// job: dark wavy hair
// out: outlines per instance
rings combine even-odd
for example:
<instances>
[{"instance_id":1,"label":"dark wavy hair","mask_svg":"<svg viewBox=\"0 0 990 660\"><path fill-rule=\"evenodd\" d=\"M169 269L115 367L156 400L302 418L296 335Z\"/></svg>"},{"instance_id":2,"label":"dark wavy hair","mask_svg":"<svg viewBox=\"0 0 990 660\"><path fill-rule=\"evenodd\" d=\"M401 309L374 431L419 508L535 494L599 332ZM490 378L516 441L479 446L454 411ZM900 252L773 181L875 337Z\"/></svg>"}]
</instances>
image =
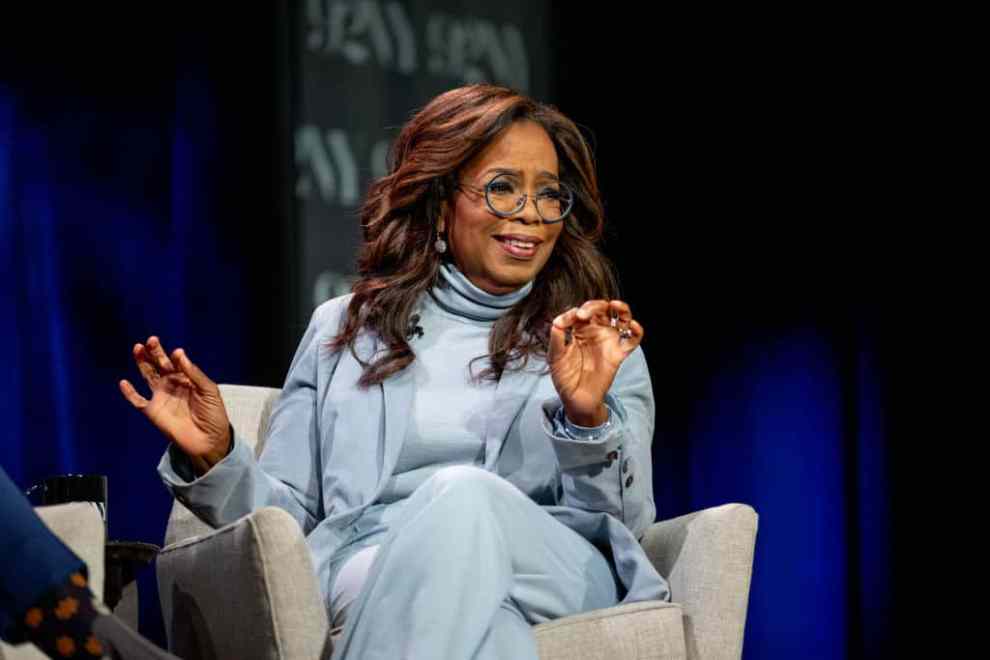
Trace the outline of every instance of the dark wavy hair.
<instances>
[{"instance_id":1,"label":"dark wavy hair","mask_svg":"<svg viewBox=\"0 0 990 660\"><path fill-rule=\"evenodd\" d=\"M418 299L438 281L438 272L443 256L434 249L435 232L442 208L450 209L456 172L513 122L527 119L544 127L557 150L560 178L576 191L575 203L549 258L537 276L530 294L495 322L489 341L489 356L489 365L474 378L498 380L506 369L523 369L532 355L545 357L549 346L549 330L553 317L592 298L616 298L618 286L612 265L596 246L604 230L604 214L592 153L578 127L555 108L503 87L481 84L453 89L434 98L405 124L390 150L388 174L372 183L360 213L363 240L358 259L359 277L338 335L327 346L334 351L348 347L365 368L358 384L365 387L377 384L411 364L416 357L408 343L411 315ZM375 333L381 345L369 362L355 352L355 340L363 328Z\"/></svg>"}]
</instances>

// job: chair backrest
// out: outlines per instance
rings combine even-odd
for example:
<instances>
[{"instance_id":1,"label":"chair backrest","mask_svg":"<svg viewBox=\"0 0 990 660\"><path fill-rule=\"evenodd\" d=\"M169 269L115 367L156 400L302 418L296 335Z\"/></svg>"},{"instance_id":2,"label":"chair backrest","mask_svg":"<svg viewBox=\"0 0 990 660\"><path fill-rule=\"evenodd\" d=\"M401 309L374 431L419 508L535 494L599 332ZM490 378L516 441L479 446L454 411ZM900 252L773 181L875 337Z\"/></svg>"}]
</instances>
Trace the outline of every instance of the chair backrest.
<instances>
[{"instance_id":1,"label":"chair backrest","mask_svg":"<svg viewBox=\"0 0 990 660\"><path fill-rule=\"evenodd\" d=\"M267 437L268 422L272 409L282 390L275 388L224 384L220 384L219 388L228 416L239 438L253 448L255 457L260 455ZM203 522L181 503L174 501L166 531L165 546L211 531L210 527Z\"/></svg>"}]
</instances>

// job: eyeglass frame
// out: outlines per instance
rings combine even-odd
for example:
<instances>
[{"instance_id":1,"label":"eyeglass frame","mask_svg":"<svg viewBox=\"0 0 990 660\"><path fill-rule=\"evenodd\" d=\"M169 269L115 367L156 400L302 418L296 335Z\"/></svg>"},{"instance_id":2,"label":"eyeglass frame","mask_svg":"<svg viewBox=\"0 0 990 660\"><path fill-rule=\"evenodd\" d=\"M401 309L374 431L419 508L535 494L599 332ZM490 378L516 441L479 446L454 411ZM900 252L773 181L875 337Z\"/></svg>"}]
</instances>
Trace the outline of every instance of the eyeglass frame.
<instances>
[{"instance_id":1,"label":"eyeglass frame","mask_svg":"<svg viewBox=\"0 0 990 660\"><path fill-rule=\"evenodd\" d=\"M538 215L543 224L556 224L562 222L570 215L575 203L575 190L562 181L556 179L556 183L571 192L571 200L567 210L556 220L546 220L539 209L535 196L531 198L529 193L523 193L521 197L522 203L513 211L507 213L498 211L494 206L488 196L491 184L496 181L499 177L512 175L510 172L498 172L482 187L454 180L452 188L457 189L465 188L483 196L490 211L495 215L505 220L523 211L528 203L532 198Z\"/></svg>"}]
</instances>

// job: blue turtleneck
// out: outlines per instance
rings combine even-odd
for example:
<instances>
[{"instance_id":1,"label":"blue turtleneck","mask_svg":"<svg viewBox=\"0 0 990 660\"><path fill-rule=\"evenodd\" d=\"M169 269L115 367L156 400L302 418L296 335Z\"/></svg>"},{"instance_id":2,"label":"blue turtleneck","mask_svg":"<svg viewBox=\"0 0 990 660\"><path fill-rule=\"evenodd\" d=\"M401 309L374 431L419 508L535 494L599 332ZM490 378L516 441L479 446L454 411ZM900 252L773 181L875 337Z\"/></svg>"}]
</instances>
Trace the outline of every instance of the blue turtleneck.
<instances>
[{"instance_id":1,"label":"blue turtleneck","mask_svg":"<svg viewBox=\"0 0 990 660\"><path fill-rule=\"evenodd\" d=\"M443 263L440 268L440 276L438 285L433 287L430 293L431 302L453 317L460 317L465 321L474 321L483 323L489 328L500 317L529 294L533 286L532 280L515 291L501 295L491 294L476 286L451 263Z\"/></svg>"},{"instance_id":2,"label":"blue turtleneck","mask_svg":"<svg viewBox=\"0 0 990 660\"><path fill-rule=\"evenodd\" d=\"M472 381L471 374L479 374L489 363L487 358L489 336L495 321L528 295L534 285L531 281L515 291L502 295L488 293L475 285L451 263L441 265L439 281L424 298L419 323L424 333L412 343L416 358L410 367L415 384L411 415L406 438L392 477L381 496L381 501L390 502L407 497L414 489L439 468L453 464L484 465L484 436L487 412L493 408L495 381ZM482 357L472 364L472 358Z\"/></svg>"}]
</instances>

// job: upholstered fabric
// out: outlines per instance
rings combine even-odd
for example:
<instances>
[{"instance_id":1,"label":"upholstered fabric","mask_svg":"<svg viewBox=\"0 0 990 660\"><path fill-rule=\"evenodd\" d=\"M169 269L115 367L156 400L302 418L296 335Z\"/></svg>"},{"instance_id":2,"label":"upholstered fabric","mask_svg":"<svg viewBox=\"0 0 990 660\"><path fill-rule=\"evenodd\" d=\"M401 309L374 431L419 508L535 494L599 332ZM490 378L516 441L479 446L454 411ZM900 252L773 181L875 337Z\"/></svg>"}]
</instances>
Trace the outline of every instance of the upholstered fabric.
<instances>
[{"instance_id":1,"label":"upholstered fabric","mask_svg":"<svg viewBox=\"0 0 990 660\"><path fill-rule=\"evenodd\" d=\"M646 601L589 612L537 625L534 629L541 660L680 660L686 658L681 608L679 604L660 601Z\"/></svg>"},{"instance_id":2,"label":"upholstered fabric","mask_svg":"<svg viewBox=\"0 0 990 660\"><path fill-rule=\"evenodd\" d=\"M92 504L78 502L59 505L36 507L35 511L52 532L58 537L77 555L86 563L89 574L90 589L98 596L102 596L104 584L104 565L105 529L100 512ZM32 645L24 644L14 647L0 642L0 660L42 660L46 657Z\"/></svg>"},{"instance_id":3,"label":"upholstered fabric","mask_svg":"<svg viewBox=\"0 0 990 660\"><path fill-rule=\"evenodd\" d=\"M319 658L328 638L328 623L315 578L309 552L296 521L282 509L266 507L213 533L168 546L158 556L159 587L170 650L182 658Z\"/></svg>"},{"instance_id":4,"label":"upholstered fabric","mask_svg":"<svg viewBox=\"0 0 990 660\"><path fill-rule=\"evenodd\" d=\"M172 652L188 657L291 658L329 657L331 646L325 611L302 532L294 520L280 509L263 508L221 529L213 531L177 502L170 518L165 547L158 561L160 593ZM616 660L684 658L741 658L757 521L755 510L745 504L728 504L655 524L647 530L643 543L652 563L670 580L673 603L657 601L640 602L559 619L533 628L543 660ZM246 386L220 385L230 420L239 434L259 455L269 412L280 390Z\"/></svg>"},{"instance_id":5,"label":"upholstered fabric","mask_svg":"<svg viewBox=\"0 0 990 660\"><path fill-rule=\"evenodd\" d=\"M758 520L756 512L749 505L733 503L711 508L654 524L647 532L642 541L647 554L658 570L670 580L673 600L682 604L688 658L724 659L741 657Z\"/></svg>"},{"instance_id":6,"label":"upholstered fabric","mask_svg":"<svg viewBox=\"0 0 990 660\"><path fill-rule=\"evenodd\" d=\"M105 529L101 515L94 505L82 501L60 505L36 507L35 511L42 520L87 566L89 573L89 585L94 594L102 595L104 586L104 565Z\"/></svg>"}]
</instances>

